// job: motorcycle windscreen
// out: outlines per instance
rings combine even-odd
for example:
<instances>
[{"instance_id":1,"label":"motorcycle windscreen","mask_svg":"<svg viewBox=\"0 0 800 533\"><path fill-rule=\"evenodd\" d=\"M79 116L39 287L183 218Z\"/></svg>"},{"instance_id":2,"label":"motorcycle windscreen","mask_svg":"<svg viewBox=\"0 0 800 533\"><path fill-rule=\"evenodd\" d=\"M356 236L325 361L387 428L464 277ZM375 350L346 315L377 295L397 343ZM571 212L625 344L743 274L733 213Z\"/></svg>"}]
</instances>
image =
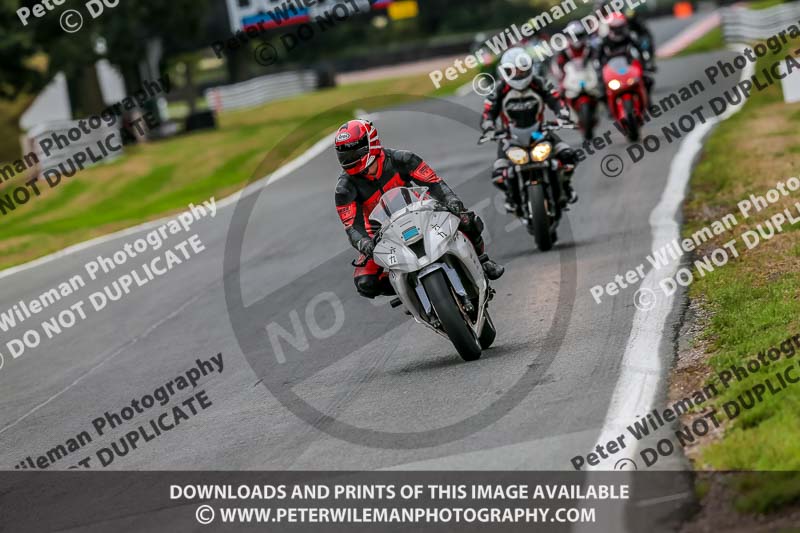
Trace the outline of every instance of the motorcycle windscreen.
<instances>
[{"instance_id":1,"label":"motorcycle windscreen","mask_svg":"<svg viewBox=\"0 0 800 533\"><path fill-rule=\"evenodd\" d=\"M369 215L369 219L379 225L384 226L392 217L396 213L418 204L423 201L430 198L427 187L398 187L389 190L382 195L376 206Z\"/></svg>"},{"instance_id":2,"label":"motorcycle windscreen","mask_svg":"<svg viewBox=\"0 0 800 533\"><path fill-rule=\"evenodd\" d=\"M526 128L520 128L513 125L508 129L512 139L511 145L526 148L530 146L532 140L537 142L545 137L539 130L538 123L533 126Z\"/></svg>"},{"instance_id":3,"label":"motorcycle windscreen","mask_svg":"<svg viewBox=\"0 0 800 533\"><path fill-rule=\"evenodd\" d=\"M627 74L630 67L630 63L627 57L622 56L618 56L613 58L608 62L608 66L612 69L619 75L623 75Z\"/></svg>"},{"instance_id":4,"label":"motorcycle windscreen","mask_svg":"<svg viewBox=\"0 0 800 533\"><path fill-rule=\"evenodd\" d=\"M570 90L576 93L584 89L594 89L597 84L597 77L593 68L585 66L582 60L573 60L564 65L564 75L563 84L566 90Z\"/></svg>"}]
</instances>

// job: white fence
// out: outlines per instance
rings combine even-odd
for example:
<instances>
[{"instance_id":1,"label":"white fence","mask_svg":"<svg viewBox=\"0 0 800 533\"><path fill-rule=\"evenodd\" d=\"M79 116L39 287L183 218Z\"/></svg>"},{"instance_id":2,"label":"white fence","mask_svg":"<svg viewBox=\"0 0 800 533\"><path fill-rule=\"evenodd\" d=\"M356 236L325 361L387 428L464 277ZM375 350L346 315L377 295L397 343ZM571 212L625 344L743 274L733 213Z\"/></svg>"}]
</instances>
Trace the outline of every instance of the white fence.
<instances>
[{"instance_id":1,"label":"white fence","mask_svg":"<svg viewBox=\"0 0 800 533\"><path fill-rule=\"evenodd\" d=\"M205 95L209 108L216 111L254 107L269 101L311 91L317 88L317 74L312 71L295 71L259 77L236 84L212 88L205 91Z\"/></svg>"},{"instance_id":2,"label":"white fence","mask_svg":"<svg viewBox=\"0 0 800 533\"><path fill-rule=\"evenodd\" d=\"M111 127L103 123L101 127L91 130L88 134L80 130L79 121L57 121L37 125L30 129L27 133L23 148L24 153L34 152L39 160L38 174L40 174L73 158L77 154L90 148L95 157L102 157L103 162L112 161L122 154L122 148L115 152L108 150L108 154L104 157L101 149L97 146L98 142L104 141L110 135L114 135L113 146L122 146L122 140L118 123ZM69 137L69 131L77 129L80 133L80 137L73 131L73 138L77 137L77 141ZM84 165L86 167L93 165L89 157ZM45 141L47 152L41 145ZM57 143L54 135L59 138Z\"/></svg>"},{"instance_id":3,"label":"white fence","mask_svg":"<svg viewBox=\"0 0 800 533\"><path fill-rule=\"evenodd\" d=\"M766 39L784 30L791 24L796 22L800 16L800 2L793 2L762 10L752 10L742 6L734 6L723 10L722 15L723 33L727 43L744 42Z\"/></svg>"}]
</instances>

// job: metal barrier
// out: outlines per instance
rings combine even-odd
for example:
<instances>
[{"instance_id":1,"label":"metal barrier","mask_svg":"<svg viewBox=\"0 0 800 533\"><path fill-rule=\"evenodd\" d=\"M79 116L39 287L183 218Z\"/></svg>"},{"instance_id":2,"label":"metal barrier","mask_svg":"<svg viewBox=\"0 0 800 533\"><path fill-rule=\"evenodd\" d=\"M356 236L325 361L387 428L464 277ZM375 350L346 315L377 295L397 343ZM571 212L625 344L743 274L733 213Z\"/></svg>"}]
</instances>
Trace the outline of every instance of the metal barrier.
<instances>
[{"instance_id":1,"label":"metal barrier","mask_svg":"<svg viewBox=\"0 0 800 533\"><path fill-rule=\"evenodd\" d=\"M797 21L800 16L800 2L793 2L762 10L752 10L742 6L734 6L723 9L722 14L723 33L726 43L745 42L766 39L785 29L789 24Z\"/></svg>"},{"instance_id":2,"label":"metal barrier","mask_svg":"<svg viewBox=\"0 0 800 533\"><path fill-rule=\"evenodd\" d=\"M269 101L311 91L318 87L318 75L313 71L294 71L283 73L263 76L232 85L211 88L205 91L205 95L209 108L218 111L254 107Z\"/></svg>"},{"instance_id":3,"label":"metal barrier","mask_svg":"<svg viewBox=\"0 0 800 533\"><path fill-rule=\"evenodd\" d=\"M41 174L49 169L54 168L72 158L76 154L90 148L96 156L103 155L102 151L98 148L98 142L103 142L110 136L114 136L113 143L117 146L122 146L122 140L119 123L112 127L104 123L99 128L91 130L88 134L80 130L79 121L57 121L37 125L30 129L27 133L23 148L24 153L32 152L36 154L39 161L37 174ZM102 157L103 162L111 161L122 155L123 149L116 152L110 152ZM48 150L43 149L41 144L44 139L49 139ZM78 129L80 136L74 135L70 138L69 131ZM84 166L89 166L93 163L89 159ZM59 143L56 142L54 136L58 136ZM74 136L79 138L73 140Z\"/></svg>"}]
</instances>

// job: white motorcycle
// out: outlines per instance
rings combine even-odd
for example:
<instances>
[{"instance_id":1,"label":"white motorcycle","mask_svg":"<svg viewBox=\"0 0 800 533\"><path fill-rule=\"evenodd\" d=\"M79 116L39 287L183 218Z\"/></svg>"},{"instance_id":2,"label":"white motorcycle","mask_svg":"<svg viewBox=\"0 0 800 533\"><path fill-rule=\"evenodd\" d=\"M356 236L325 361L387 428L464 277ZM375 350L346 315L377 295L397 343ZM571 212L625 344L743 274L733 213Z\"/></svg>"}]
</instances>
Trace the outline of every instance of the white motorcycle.
<instances>
[{"instance_id":1,"label":"white motorcycle","mask_svg":"<svg viewBox=\"0 0 800 533\"><path fill-rule=\"evenodd\" d=\"M460 219L442 207L430 197L426 187L400 188L387 190L369 216L370 220L379 225L373 256L374 261L389 273L389 279L398 297L392 303L393 308L404 305L408 313L417 321L450 340L462 358L467 361L478 360L482 350L491 346L497 334L488 312L488 303L494 292L489 286L481 264L472 244L459 230Z\"/></svg>"},{"instance_id":2,"label":"white motorcycle","mask_svg":"<svg viewBox=\"0 0 800 533\"><path fill-rule=\"evenodd\" d=\"M596 124L596 110L600 100L603 96L596 71L591 65L586 65L582 59L573 59L565 64L563 69L562 90L565 98L578 117L578 123L582 130L586 140L591 140L594 135L594 128Z\"/></svg>"}]
</instances>

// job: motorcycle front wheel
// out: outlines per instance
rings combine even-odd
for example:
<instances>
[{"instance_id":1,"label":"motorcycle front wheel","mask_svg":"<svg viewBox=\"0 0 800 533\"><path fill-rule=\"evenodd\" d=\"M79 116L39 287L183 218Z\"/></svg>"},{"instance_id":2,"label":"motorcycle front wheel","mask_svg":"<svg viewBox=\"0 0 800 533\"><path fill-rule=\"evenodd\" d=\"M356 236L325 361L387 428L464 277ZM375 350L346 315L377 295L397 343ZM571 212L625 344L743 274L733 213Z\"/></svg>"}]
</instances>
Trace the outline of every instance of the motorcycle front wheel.
<instances>
[{"instance_id":1,"label":"motorcycle front wheel","mask_svg":"<svg viewBox=\"0 0 800 533\"><path fill-rule=\"evenodd\" d=\"M542 183L532 185L528 185L528 198L530 214L529 227L529 231L533 236L539 250L543 251L547 251L551 249L554 243L553 234L550 228L550 218L546 209L546 201L545 194Z\"/></svg>"},{"instance_id":2,"label":"motorcycle front wheel","mask_svg":"<svg viewBox=\"0 0 800 533\"><path fill-rule=\"evenodd\" d=\"M627 137L630 142L635 142L639 140L639 122L635 112L634 105L632 100L625 100L623 104L625 112L625 118L627 129Z\"/></svg>"},{"instance_id":3,"label":"motorcycle front wheel","mask_svg":"<svg viewBox=\"0 0 800 533\"><path fill-rule=\"evenodd\" d=\"M468 325L445 278L445 272L438 270L423 278L422 284L437 316L441 323L442 327L463 360L472 361L479 359L481 355L481 345Z\"/></svg>"},{"instance_id":4,"label":"motorcycle front wheel","mask_svg":"<svg viewBox=\"0 0 800 533\"><path fill-rule=\"evenodd\" d=\"M482 330L478 340L482 349L488 349L493 343L496 337L497 332L490 315L489 316L488 309L486 311L486 319Z\"/></svg>"},{"instance_id":5,"label":"motorcycle front wheel","mask_svg":"<svg viewBox=\"0 0 800 533\"><path fill-rule=\"evenodd\" d=\"M580 127L583 131L585 140L590 141L594 138L594 113L595 115L594 107L591 103L585 102L580 106L578 113Z\"/></svg>"}]
</instances>

